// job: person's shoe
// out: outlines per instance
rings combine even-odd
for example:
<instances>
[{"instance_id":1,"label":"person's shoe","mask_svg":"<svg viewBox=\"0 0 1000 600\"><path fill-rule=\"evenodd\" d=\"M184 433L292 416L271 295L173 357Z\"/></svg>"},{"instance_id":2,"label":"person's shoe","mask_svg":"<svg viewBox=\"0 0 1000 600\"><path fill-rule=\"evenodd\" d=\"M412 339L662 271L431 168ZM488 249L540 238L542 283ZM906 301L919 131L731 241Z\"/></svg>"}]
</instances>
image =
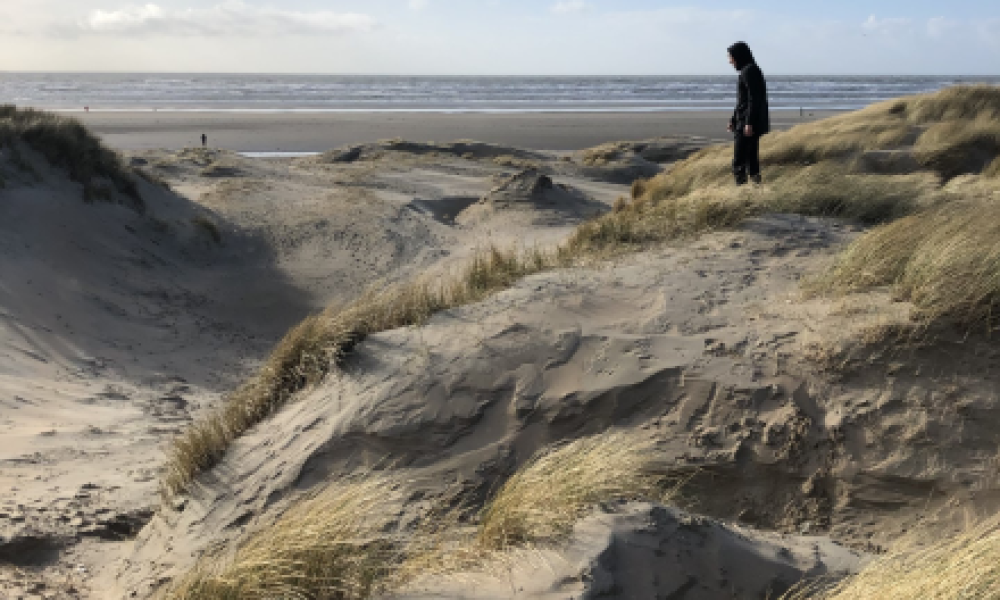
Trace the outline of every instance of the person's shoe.
<instances>
[{"instance_id":1,"label":"person's shoe","mask_svg":"<svg viewBox=\"0 0 1000 600\"><path fill-rule=\"evenodd\" d=\"M740 172L734 173L735 182L737 186L741 186L747 184L748 181L746 173Z\"/></svg>"},{"instance_id":2,"label":"person's shoe","mask_svg":"<svg viewBox=\"0 0 1000 600\"><path fill-rule=\"evenodd\" d=\"M762 182L762 178L760 174L758 174L750 176L750 180L755 184L760 185Z\"/></svg>"}]
</instances>

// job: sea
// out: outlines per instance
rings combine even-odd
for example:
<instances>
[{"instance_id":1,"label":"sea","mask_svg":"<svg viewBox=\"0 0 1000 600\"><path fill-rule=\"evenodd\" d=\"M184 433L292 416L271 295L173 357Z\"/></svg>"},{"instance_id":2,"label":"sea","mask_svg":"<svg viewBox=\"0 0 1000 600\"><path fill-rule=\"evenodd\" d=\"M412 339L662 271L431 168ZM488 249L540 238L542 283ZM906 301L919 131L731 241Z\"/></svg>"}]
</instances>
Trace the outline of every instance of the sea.
<instances>
[{"instance_id":1,"label":"sea","mask_svg":"<svg viewBox=\"0 0 1000 600\"><path fill-rule=\"evenodd\" d=\"M428 112L451 113L588 112L649 112L729 108L734 103L736 76L563 77L444 77L234 74L172 74L0 73L0 103L67 111L152 110L238 112ZM1000 84L1000 77L872 76L768 76L770 105L774 109L805 110L850 110L895 97L939 90L956 84L977 83Z\"/></svg>"}]
</instances>

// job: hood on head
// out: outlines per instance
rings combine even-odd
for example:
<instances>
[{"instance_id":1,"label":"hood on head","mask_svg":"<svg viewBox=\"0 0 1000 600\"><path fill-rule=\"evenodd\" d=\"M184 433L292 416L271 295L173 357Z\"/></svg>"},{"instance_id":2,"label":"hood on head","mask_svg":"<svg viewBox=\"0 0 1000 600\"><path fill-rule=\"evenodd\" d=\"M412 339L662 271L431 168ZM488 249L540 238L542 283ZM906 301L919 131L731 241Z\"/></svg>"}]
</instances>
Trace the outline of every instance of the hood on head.
<instances>
[{"instance_id":1,"label":"hood on head","mask_svg":"<svg viewBox=\"0 0 1000 600\"><path fill-rule=\"evenodd\" d=\"M729 47L728 51L735 61L737 70L741 70L751 64L755 63L755 59L748 45L744 42L738 42Z\"/></svg>"}]
</instances>

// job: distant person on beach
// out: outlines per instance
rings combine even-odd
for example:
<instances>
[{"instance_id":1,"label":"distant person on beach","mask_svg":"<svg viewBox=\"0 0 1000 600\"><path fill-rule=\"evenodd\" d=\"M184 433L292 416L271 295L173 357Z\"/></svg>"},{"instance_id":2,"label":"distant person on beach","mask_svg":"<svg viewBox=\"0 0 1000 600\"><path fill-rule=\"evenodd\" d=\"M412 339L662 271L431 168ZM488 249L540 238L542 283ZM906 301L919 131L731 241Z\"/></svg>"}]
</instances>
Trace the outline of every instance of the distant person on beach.
<instances>
[{"instance_id":1,"label":"distant person on beach","mask_svg":"<svg viewBox=\"0 0 1000 600\"><path fill-rule=\"evenodd\" d=\"M763 73L758 66L748 45L743 42L737 42L728 49L730 64L739 72L738 103L729 124L728 130L733 133L735 141L734 149L733 172L737 185L745 185L750 179L755 183L761 183L759 156L760 137L770 132L770 122L766 83Z\"/></svg>"},{"instance_id":2,"label":"distant person on beach","mask_svg":"<svg viewBox=\"0 0 1000 600\"><path fill-rule=\"evenodd\" d=\"M207 146L207 135L203 133L201 136L202 146L205 147Z\"/></svg>"}]
</instances>

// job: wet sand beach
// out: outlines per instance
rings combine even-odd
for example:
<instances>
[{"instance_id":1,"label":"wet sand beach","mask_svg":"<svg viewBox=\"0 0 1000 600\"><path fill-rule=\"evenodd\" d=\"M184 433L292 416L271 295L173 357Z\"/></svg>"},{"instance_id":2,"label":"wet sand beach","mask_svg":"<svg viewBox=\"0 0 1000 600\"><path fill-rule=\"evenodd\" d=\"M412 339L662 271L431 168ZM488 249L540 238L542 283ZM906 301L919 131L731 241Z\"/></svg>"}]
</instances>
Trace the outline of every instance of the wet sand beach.
<instances>
[{"instance_id":1,"label":"wet sand beach","mask_svg":"<svg viewBox=\"0 0 1000 600\"><path fill-rule=\"evenodd\" d=\"M579 150L613 140L632 140L674 135L693 135L726 140L727 111L707 110L648 113L521 113L517 114L363 113L136 112L105 112L73 113L110 145L121 150L174 149L200 145L200 134L207 133L210 146L241 152L319 152L349 144L365 143L394 138L424 141L446 141L467 139L531 149L558 150ZM786 129L797 124L830 116L831 111L816 111L800 116L798 111L774 111L774 129Z\"/></svg>"}]
</instances>

